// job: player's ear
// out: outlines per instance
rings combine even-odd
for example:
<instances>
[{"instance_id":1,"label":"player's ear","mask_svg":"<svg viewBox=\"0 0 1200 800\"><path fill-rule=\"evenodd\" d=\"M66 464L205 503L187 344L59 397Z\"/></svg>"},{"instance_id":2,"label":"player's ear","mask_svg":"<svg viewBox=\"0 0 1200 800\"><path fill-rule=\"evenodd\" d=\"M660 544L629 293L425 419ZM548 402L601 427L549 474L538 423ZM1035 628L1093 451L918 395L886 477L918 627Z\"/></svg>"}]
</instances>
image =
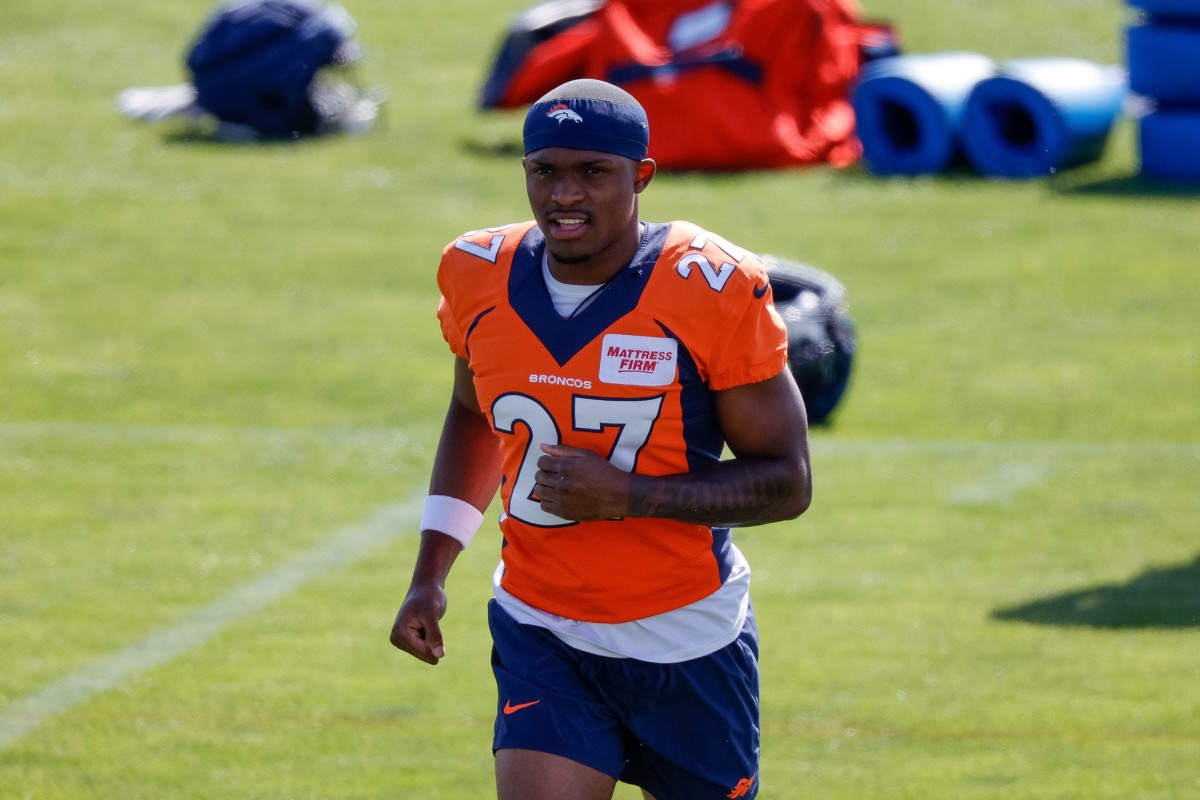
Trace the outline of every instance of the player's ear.
<instances>
[{"instance_id":1,"label":"player's ear","mask_svg":"<svg viewBox=\"0 0 1200 800\"><path fill-rule=\"evenodd\" d=\"M655 175L657 168L655 161L652 159L646 158L639 161L636 166L635 177L635 193L640 193L647 187Z\"/></svg>"}]
</instances>

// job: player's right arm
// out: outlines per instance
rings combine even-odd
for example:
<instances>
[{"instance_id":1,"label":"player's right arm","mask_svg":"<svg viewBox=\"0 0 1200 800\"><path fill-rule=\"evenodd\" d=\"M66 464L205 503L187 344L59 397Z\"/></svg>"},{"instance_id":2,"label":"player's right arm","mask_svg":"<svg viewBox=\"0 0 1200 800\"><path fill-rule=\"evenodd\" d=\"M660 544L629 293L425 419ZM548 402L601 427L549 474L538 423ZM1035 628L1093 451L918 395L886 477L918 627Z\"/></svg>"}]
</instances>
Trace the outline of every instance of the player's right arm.
<instances>
[{"instance_id":1,"label":"player's right arm","mask_svg":"<svg viewBox=\"0 0 1200 800\"><path fill-rule=\"evenodd\" d=\"M435 458L430 485L430 495L445 495L463 500L482 512L488 507L500 483L500 456L497 439L479 405L470 368L464 359L456 358L453 391ZM429 529L421 531L421 542L408 592L396 617L391 633L391 644L427 663L436 664L446 653L439 623L447 609L445 583L454 562L463 547L458 540L440 531Z\"/></svg>"}]
</instances>

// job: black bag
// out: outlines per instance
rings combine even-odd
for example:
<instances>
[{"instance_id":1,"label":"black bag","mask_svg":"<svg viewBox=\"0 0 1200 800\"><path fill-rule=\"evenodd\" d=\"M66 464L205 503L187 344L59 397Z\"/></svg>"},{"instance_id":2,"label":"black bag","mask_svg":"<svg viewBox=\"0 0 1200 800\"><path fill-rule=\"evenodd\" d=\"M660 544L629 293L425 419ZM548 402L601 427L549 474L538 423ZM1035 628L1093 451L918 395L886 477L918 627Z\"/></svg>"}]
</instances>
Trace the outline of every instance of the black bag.
<instances>
[{"instance_id":1,"label":"black bag","mask_svg":"<svg viewBox=\"0 0 1200 800\"><path fill-rule=\"evenodd\" d=\"M762 258L767 269L776 308L787 327L789 344L788 363L804 398L810 425L829 423L829 418L847 391L857 345L855 327L848 313L844 286L829 273L801 262L766 255Z\"/></svg>"}]
</instances>

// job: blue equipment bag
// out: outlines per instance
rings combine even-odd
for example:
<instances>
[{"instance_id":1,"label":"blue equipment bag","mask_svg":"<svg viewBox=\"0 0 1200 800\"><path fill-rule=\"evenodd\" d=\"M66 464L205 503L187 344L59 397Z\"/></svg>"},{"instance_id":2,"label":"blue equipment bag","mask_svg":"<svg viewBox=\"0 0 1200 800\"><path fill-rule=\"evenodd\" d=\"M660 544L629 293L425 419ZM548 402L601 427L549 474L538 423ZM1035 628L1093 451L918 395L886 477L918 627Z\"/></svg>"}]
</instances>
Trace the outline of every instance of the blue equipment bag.
<instances>
[{"instance_id":1,"label":"blue equipment bag","mask_svg":"<svg viewBox=\"0 0 1200 800\"><path fill-rule=\"evenodd\" d=\"M339 7L329 8L313 0L234 0L221 6L194 41L186 58L198 104L223 122L245 126L266 137L293 137L317 132L321 118L311 99L310 87L318 70L331 65L348 63L354 56L351 52L353 24Z\"/></svg>"}]
</instances>

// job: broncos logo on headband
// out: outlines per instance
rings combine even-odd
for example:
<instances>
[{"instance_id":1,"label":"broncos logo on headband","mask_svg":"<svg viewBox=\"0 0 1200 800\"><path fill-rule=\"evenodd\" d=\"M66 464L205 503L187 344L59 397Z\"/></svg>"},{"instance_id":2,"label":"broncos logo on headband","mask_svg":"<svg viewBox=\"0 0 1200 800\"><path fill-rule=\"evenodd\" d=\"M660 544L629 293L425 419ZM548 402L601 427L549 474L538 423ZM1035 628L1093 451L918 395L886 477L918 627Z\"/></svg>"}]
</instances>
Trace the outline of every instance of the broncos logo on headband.
<instances>
[{"instance_id":1,"label":"broncos logo on headband","mask_svg":"<svg viewBox=\"0 0 1200 800\"><path fill-rule=\"evenodd\" d=\"M554 106L547 112L547 116L557 120L560 125L565 120L569 120L579 124L583 122L582 117L565 104L561 103Z\"/></svg>"}]
</instances>

